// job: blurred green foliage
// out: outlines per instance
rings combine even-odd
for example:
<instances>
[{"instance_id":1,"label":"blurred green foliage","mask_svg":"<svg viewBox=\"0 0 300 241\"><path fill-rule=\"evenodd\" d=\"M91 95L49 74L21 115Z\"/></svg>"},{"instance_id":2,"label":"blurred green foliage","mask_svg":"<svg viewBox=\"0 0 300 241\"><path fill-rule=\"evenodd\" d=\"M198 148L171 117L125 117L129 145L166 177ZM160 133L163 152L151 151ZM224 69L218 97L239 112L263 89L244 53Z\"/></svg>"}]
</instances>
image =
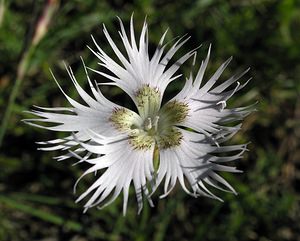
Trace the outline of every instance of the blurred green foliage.
<instances>
[{"instance_id":1,"label":"blurred green foliage","mask_svg":"<svg viewBox=\"0 0 300 241\"><path fill-rule=\"evenodd\" d=\"M300 2L295 0L228 0L194 0L162 1L140 0L129 1L117 0L109 1L76 0L60 2L44 37L35 48L14 106L0 155L0 241L39 240L49 241L64 240L80 241L91 240L246 240L300 240L300 188L300 80ZM213 46L212 57L207 77L225 60L233 54L234 60L224 75L223 79L250 66L253 79L243 91L235 96L229 105L234 106L250 104L258 100L257 111L245 120L242 131L234 138L233 143L250 142L250 151L237 165L245 172L240 175L224 175L239 192L238 196L217 192L226 202L221 203L203 198L193 199L178 188L166 199L160 200L155 196L156 207L151 209L146 205L140 216L136 214L135 196L131 193L128 214L124 218L121 213L122 198L103 210L94 209L83 215L81 204L75 204L72 188L75 181L86 168L82 166L71 166L72 160L58 163L51 158L57 154L37 151L35 141L46 140L63 135L32 128L19 122L27 116L23 111L34 105L50 107L68 104L50 76L49 67L53 70L62 87L74 98L78 97L64 69L62 60L71 65L81 85L86 86L84 73L79 56L83 57L88 66L96 67L97 61L85 45L93 46L90 34L94 35L98 42L108 53L112 53L100 28L103 22L119 45L117 16L121 17L127 26L132 12L135 16L135 26L140 29L146 15L150 26L150 46L155 46L164 30L170 27L167 41L187 33L193 37L182 49L182 53L203 43L197 56L198 62L204 57L209 43ZM29 48L36 24L47 1L0 0L0 107L2 116L7 105L7 100L13 88L20 62L25 51ZM104 95L115 101L129 106L133 105L121 90L112 88L103 88ZM171 97L182 85L182 81L178 81L168 89ZM187 74L192 63L186 63L181 71ZM87 180L79 186L83 190L91 180ZM91 74L91 78L102 82L101 77Z\"/></svg>"}]
</instances>

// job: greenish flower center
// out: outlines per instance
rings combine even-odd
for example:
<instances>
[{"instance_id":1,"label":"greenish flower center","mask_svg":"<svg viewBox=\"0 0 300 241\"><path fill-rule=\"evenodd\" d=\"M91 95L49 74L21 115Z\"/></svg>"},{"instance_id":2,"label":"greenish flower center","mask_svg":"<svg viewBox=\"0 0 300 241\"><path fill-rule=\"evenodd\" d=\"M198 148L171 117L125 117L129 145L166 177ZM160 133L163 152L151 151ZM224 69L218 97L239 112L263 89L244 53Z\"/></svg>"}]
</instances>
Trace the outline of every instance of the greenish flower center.
<instances>
[{"instance_id":1,"label":"greenish flower center","mask_svg":"<svg viewBox=\"0 0 300 241\"><path fill-rule=\"evenodd\" d=\"M140 149L150 149L154 144L157 149L165 149L180 145L182 134L175 126L181 124L187 116L189 110L187 104L176 101L169 102L160 109L161 97L160 93L157 89L147 86L145 86L136 93L136 102L139 114L124 108L116 109L111 116L110 120L117 129L124 132L128 132L130 144L135 148Z\"/></svg>"}]
</instances>

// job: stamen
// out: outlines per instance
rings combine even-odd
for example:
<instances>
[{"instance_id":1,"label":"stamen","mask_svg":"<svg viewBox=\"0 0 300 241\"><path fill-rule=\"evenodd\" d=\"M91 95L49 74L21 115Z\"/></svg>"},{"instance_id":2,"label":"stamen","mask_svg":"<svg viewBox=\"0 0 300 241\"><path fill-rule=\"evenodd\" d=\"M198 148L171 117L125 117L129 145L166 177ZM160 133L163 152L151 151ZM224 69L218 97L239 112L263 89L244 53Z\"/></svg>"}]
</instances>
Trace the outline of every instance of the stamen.
<instances>
[{"instance_id":1,"label":"stamen","mask_svg":"<svg viewBox=\"0 0 300 241\"><path fill-rule=\"evenodd\" d=\"M155 132L157 131L158 127L159 116L155 116L154 122L154 126Z\"/></svg>"},{"instance_id":2,"label":"stamen","mask_svg":"<svg viewBox=\"0 0 300 241\"><path fill-rule=\"evenodd\" d=\"M221 111L223 111L226 107L227 106L226 101L222 100L224 101L220 101L216 104L219 105L221 105L220 110Z\"/></svg>"},{"instance_id":3,"label":"stamen","mask_svg":"<svg viewBox=\"0 0 300 241\"><path fill-rule=\"evenodd\" d=\"M146 122L145 123L145 128L147 131L152 129L152 121L150 117L148 117Z\"/></svg>"},{"instance_id":4,"label":"stamen","mask_svg":"<svg viewBox=\"0 0 300 241\"><path fill-rule=\"evenodd\" d=\"M129 135L132 136L136 136L140 135L142 131L138 129L131 129L133 130L129 131Z\"/></svg>"}]
</instances>

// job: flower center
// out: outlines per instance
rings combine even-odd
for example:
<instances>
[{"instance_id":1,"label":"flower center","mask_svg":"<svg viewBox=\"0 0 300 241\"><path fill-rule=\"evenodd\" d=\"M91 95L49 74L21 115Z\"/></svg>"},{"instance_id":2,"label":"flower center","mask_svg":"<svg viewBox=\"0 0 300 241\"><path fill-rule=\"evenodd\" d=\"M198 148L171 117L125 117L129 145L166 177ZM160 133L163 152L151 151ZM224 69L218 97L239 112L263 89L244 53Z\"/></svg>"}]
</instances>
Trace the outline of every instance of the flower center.
<instances>
[{"instance_id":1,"label":"flower center","mask_svg":"<svg viewBox=\"0 0 300 241\"><path fill-rule=\"evenodd\" d=\"M134 148L141 149L148 149L154 146L159 149L165 149L180 145L182 135L180 131L176 126L181 124L187 116L189 110L187 104L176 101L169 102L160 109L161 98L160 100L160 92L155 88L145 86L139 90L136 95L136 102L139 114L124 108L116 109L111 116L110 120L116 128L123 132L127 132L129 136L129 142Z\"/></svg>"},{"instance_id":2,"label":"flower center","mask_svg":"<svg viewBox=\"0 0 300 241\"><path fill-rule=\"evenodd\" d=\"M156 133L158 129L158 126L159 116L155 116L153 119L149 117L144 121L144 130L150 135L154 136Z\"/></svg>"}]
</instances>

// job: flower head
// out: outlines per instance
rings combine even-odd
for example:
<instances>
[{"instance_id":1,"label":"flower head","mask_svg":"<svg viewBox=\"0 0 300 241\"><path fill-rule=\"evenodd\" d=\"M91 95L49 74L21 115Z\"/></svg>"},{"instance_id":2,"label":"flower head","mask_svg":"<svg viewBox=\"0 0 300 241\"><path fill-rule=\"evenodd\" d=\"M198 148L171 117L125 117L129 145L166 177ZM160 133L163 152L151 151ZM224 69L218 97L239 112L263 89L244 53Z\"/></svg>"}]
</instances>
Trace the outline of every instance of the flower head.
<instances>
[{"instance_id":1,"label":"flower head","mask_svg":"<svg viewBox=\"0 0 300 241\"><path fill-rule=\"evenodd\" d=\"M89 95L78 83L70 67L65 67L77 91L85 104L81 104L70 97L61 89L72 107L41 108L30 112L39 118L25 120L28 124L50 130L71 133L66 138L40 142L44 151L61 150L66 152L55 158L60 161L73 157L90 164L90 168L84 172L75 185L85 175L99 171L101 173L87 190L78 197L77 201L87 198L85 210L94 206L103 207L109 205L123 192L123 212L126 213L130 185L133 183L140 213L143 205L143 196L153 205L151 196L157 189L160 183L164 182L164 192L161 197L167 196L178 182L187 193L195 197L204 196L221 200L208 189L207 185L226 191L236 193L232 186L220 176L217 172L241 172L234 167L223 164L241 158L246 149L246 144L225 146L221 144L228 140L241 128L241 124L229 125L241 120L251 112L251 107L226 109L226 102L233 94L243 88L248 81L243 84L237 82L249 69L233 76L219 85L215 85L220 76L231 60L231 58L221 65L208 81L202 84L202 80L209 61L210 49L195 76L191 74L186 80L184 87L175 97L162 105L162 99L168 84L181 76L175 74L182 64L197 52L193 49L171 64L170 61L181 46L187 42L188 38L180 38L166 52L167 44L163 43L167 32L163 34L153 55L148 54L148 27L145 21L137 44L132 20L131 18L129 38L122 23L120 19L120 35L126 51L126 55L119 50L104 26L103 31L120 64L106 54L93 38L96 48L91 50L100 61L100 65L109 71L109 73L88 68L83 63L89 85L93 96ZM88 69L94 71L111 81L100 85L113 85L122 89L130 96L137 108L137 112L111 102L103 96L97 84L93 84L88 75Z\"/></svg>"}]
</instances>

